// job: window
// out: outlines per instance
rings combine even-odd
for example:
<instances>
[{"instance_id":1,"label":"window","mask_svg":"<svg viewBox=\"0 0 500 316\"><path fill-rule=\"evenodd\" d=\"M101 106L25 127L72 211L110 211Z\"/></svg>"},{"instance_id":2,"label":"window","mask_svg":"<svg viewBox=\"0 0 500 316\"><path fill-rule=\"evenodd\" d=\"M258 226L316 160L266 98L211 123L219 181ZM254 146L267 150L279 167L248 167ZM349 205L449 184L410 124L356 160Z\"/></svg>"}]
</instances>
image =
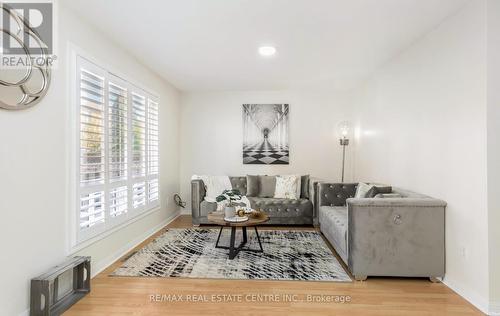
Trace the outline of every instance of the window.
<instances>
[{"instance_id":1,"label":"window","mask_svg":"<svg viewBox=\"0 0 500 316\"><path fill-rule=\"evenodd\" d=\"M150 202L156 201L159 197L158 185L159 163L159 139L158 116L158 103L152 100L148 100L148 198Z\"/></svg>"},{"instance_id":2,"label":"window","mask_svg":"<svg viewBox=\"0 0 500 316\"><path fill-rule=\"evenodd\" d=\"M131 219L142 213L159 206L159 124L158 119L159 105L156 97L121 78L116 76L82 57L77 57L77 97L78 155L79 176L77 185L78 223L77 243L84 241Z\"/></svg>"}]
</instances>

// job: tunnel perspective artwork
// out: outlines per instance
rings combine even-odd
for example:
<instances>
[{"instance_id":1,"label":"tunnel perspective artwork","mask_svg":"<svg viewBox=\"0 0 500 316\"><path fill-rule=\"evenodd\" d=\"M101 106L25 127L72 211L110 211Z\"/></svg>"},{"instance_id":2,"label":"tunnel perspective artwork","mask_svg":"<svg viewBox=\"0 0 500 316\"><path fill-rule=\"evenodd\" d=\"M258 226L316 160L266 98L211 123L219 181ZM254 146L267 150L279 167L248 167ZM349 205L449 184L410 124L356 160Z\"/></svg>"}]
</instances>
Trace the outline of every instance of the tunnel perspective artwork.
<instances>
[{"instance_id":1,"label":"tunnel perspective artwork","mask_svg":"<svg viewBox=\"0 0 500 316\"><path fill-rule=\"evenodd\" d=\"M243 164L289 164L289 145L288 138L289 116L289 104L243 104Z\"/></svg>"}]
</instances>

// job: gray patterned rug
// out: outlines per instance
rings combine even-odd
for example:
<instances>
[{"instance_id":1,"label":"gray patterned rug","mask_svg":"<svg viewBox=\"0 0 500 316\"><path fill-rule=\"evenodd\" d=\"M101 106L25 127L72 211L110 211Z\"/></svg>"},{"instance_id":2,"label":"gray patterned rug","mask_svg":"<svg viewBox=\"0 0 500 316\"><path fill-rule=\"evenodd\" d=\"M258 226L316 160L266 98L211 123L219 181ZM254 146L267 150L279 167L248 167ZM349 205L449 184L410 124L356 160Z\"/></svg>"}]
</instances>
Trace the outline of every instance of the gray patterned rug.
<instances>
[{"instance_id":1,"label":"gray patterned rug","mask_svg":"<svg viewBox=\"0 0 500 316\"><path fill-rule=\"evenodd\" d=\"M170 229L147 245L129 258L115 271L111 275L116 276L182 277L193 278L240 279L289 280L324 281L349 282L351 280L318 232L304 231L279 231L261 230L259 233L265 253L258 253L241 251L233 260L228 260L228 250L214 248L219 230L215 229ZM248 230L248 241L245 247L258 250L258 244L254 230ZM230 230L224 229L219 245L228 245ZM241 232L238 228L239 235L236 235L236 245L241 239Z\"/></svg>"}]
</instances>

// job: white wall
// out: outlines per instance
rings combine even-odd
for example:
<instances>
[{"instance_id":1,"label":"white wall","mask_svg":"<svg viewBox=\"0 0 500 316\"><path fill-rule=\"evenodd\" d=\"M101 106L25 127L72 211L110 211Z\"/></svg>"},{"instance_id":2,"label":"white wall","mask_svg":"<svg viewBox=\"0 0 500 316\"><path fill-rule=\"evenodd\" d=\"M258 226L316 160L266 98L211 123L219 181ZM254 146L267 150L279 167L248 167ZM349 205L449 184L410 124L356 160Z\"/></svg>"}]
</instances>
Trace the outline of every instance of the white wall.
<instances>
[{"instance_id":1,"label":"white wall","mask_svg":"<svg viewBox=\"0 0 500 316\"><path fill-rule=\"evenodd\" d=\"M193 174L234 175L259 174L307 174L328 179L339 180L341 175L341 148L335 135L335 129L338 122L352 117L353 95L348 92L331 92L322 90L310 91L261 91L196 93L183 94L181 105L181 167L180 172L182 197L190 201L190 179ZM242 107L243 103L290 103L290 126L289 131L290 153L290 165L242 165ZM346 180L350 179L348 167ZM348 155L349 167L352 161ZM185 209L190 212L190 205Z\"/></svg>"},{"instance_id":2,"label":"white wall","mask_svg":"<svg viewBox=\"0 0 500 316\"><path fill-rule=\"evenodd\" d=\"M435 29L376 72L363 89L359 103L359 139L356 149L356 178L367 181L379 181L410 189L448 201L446 217L446 284L486 311L488 303L488 209L486 191L486 38L484 1L473 1L457 14L447 19Z\"/></svg>"},{"instance_id":3,"label":"white wall","mask_svg":"<svg viewBox=\"0 0 500 316\"><path fill-rule=\"evenodd\" d=\"M489 0L487 9L488 15L488 104L487 121L488 127L487 131L488 147L488 199L489 215L488 219L489 225L489 257L490 279L490 302L491 306L490 311L500 315L500 229L497 227L500 222L500 186L498 182L500 176L500 88L500 1L494 0Z\"/></svg>"},{"instance_id":4,"label":"white wall","mask_svg":"<svg viewBox=\"0 0 500 316\"><path fill-rule=\"evenodd\" d=\"M66 247L68 224L66 219L68 215L66 188L74 184L65 182L69 171L66 156L69 142L67 124L68 98L69 86L73 82L68 78L67 53L68 41L78 45L108 65L158 93L161 101L160 111L161 209L81 251L80 254L91 255L95 267L99 268L127 245L177 212L171 201L172 194L178 191L178 138L179 94L176 89L139 63L129 55L76 16L60 6L59 16L59 67L54 70L52 84L46 97L41 103L30 109L16 112L0 110L0 212L5 220L0 220L0 241L2 274L0 292L0 315L17 315L29 308L29 280L63 260L68 252Z\"/></svg>"}]
</instances>

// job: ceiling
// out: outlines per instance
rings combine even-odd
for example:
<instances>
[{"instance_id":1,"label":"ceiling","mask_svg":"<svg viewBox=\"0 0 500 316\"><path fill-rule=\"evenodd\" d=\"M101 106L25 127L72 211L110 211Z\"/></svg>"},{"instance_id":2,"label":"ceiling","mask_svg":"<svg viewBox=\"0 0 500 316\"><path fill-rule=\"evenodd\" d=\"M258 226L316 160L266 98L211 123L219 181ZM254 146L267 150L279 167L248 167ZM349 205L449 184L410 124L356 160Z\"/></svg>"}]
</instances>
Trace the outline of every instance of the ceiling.
<instances>
[{"instance_id":1,"label":"ceiling","mask_svg":"<svg viewBox=\"0 0 500 316\"><path fill-rule=\"evenodd\" d=\"M183 91L239 90L265 90L324 85L339 89L350 87L364 79L384 63L436 26L448 16L459 10L469 0L141 0L71 0L63 3L82 17L96 26L150 68ZM257 54L260 45L274 45L277 49L277 56L265 59Z\"/></svg>"}]
</instances>

